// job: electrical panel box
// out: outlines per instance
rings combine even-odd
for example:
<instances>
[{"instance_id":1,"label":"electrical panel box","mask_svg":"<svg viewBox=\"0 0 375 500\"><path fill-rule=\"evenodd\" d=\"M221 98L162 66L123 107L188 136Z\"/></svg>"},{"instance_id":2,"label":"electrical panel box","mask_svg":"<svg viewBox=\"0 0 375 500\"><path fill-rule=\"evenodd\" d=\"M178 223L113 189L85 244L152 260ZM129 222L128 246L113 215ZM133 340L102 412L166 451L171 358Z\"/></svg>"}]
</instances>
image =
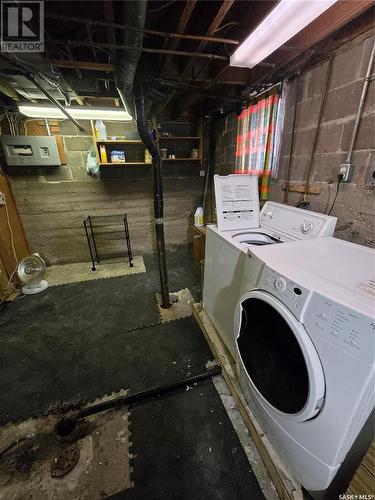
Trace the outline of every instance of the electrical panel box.
<instances>
[{"instance_id":1,"label":"electrical panel box","mask_svg":"<svg viewBox=\"0 0 375 500\"><path fill-rule=\"evenodd\" d=\"M61 162L55 137L51 136L23 136L3 135L0 138L4 152L6 162L8 166L60 166Z\"/></svg>"}]
</instances>

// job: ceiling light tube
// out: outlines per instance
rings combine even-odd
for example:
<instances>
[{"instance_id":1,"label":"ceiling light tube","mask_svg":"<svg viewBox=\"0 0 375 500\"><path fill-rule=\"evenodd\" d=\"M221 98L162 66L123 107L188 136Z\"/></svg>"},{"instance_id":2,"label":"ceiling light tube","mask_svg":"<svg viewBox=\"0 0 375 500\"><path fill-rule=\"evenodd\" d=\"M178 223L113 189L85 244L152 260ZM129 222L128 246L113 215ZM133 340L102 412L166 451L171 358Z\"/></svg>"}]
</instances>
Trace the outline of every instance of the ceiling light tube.
<instances>
[{"instance_id":1,"label":"ceiling light tube","mask_svg":"<svg viewBox=\"0 0 375 500\"><path fill-rule=\"evenodd\" d=\"M230 66L245 67L251 68L258 64L266 58L282 45L294 36L318 17L334 4L338 0L280 0L278 4L237 49L230 58Z\"/></svg>"},{"instance_id":2,"label":"ceiling light tube","mask_svg":"<svg viewBox=\"0 0 375 500\"><path fill-rule=\"evenodd\" d=\"M133 119L129 113L124 108L114 108L110 107L106 108L102 107L101 108L81 106L73 106L65 108L72 117L79 120L94 120L98 119L112 121L132 121ZM18 105L19 112L20 112L26 116L32 118L68 119L58 108L53 106L24 103Z\"/></svg>"}]
</instances>

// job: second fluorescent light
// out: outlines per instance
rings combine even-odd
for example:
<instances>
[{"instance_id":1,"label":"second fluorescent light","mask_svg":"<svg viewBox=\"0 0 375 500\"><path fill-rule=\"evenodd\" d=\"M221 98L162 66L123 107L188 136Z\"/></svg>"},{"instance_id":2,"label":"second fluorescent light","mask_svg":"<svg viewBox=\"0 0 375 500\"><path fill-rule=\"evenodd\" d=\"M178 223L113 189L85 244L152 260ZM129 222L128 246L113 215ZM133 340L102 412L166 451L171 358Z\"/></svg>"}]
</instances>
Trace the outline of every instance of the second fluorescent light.
<instances>
[{"instance_id":1,"label":"second fluorescent light","mask_svg":"<svg viewBox=\"0 0 375 500\"><path fill-rule=\"evenodd\" d=\"M74 106L65 108L72 117L79 120L94 120L98 119L112 121L132 121L132 117L127 111L122 108L101 108L78 106ZM20 112L26 116L33 118L68 119L57 107L46 105L35 105L26 103L24 104L19 104L18 108Z\"/></svg>"},{"instance_id":2,"label":"second fluorescent light","mask_svg":"<svg viewBox=\"0 0 375 500\"><path fill-rule=\"evenodd\" d=\"M292 38L300 31L308 25L334 4L338 0L280 0L276 6L270 13L237 49L230 58L230 66L246 67L251 68L261 62L287 41Z\"/></svg>"}]
</instances>

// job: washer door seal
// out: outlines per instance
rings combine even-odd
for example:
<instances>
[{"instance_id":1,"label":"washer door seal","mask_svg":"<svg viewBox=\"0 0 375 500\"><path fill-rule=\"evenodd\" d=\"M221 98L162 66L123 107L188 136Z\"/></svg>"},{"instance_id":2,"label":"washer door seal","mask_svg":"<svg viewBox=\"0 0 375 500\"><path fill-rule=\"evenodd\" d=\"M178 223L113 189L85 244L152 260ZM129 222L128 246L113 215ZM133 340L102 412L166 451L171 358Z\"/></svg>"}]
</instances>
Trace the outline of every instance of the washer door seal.
<instances>
[{"instance_id":1,"label":"washer door seal","mask_svg":"<svg viewBox=\"0 0 375 500\"><path fill-rule=\"evenodd\" d=\"M314 417L321 409L325 394L325 383L323 369L317 352L309 336L303 326L279 300L266 292L254 290L241 298L240 305L241 317L239 333L236 339L237 354L246 374L250 387L256 396L268 410L284 417L289 420L301 422Z\"/></svg>"}]
</instances>

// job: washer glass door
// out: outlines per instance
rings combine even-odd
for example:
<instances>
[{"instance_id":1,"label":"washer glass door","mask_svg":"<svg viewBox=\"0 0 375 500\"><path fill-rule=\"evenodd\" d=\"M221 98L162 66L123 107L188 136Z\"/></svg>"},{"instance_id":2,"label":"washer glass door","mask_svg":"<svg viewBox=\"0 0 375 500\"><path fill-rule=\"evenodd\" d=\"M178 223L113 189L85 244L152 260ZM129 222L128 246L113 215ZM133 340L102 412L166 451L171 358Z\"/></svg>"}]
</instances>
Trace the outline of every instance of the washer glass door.
<instances>
[{"instance_id":1,"label":"washer glass door","mask_svg":"<svg viewBox=\"0 0 375 500\"><path fill-rule=\"evenodd\" d=\"M241 301L241 318L239 334L236 340L239 357L249 379L250 384L266 406L289 419L301 421L311 418L318 413L323 403L325 390L324 375L318 355L310 338L302 325L281 302L268 293L260 291L254 291L245 295Z\"/></svg>"}]
</instances>

